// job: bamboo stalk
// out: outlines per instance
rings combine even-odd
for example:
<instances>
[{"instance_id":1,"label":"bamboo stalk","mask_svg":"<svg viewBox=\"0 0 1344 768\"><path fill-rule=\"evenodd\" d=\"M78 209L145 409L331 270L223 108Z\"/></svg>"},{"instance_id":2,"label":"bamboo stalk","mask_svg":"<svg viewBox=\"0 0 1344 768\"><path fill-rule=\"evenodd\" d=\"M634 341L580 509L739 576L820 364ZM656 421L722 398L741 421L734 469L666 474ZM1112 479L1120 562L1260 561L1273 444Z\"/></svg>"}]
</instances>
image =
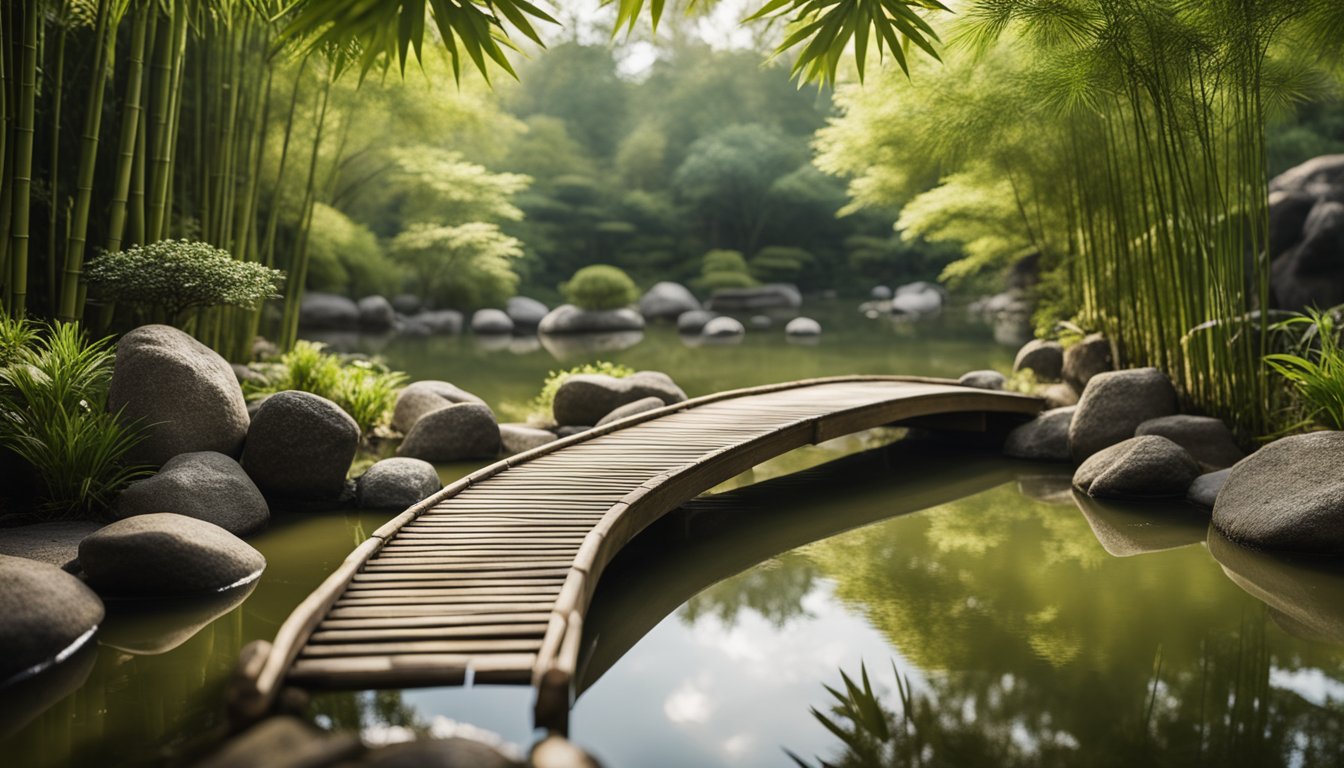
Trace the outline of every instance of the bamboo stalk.
<instances>
[{"instance_id":1,"label":"bamboo stalk","mask_svg":"<svg viewBox=\"0 0 1344 768\"><path fill-rule=\"evenodd\" d=\"M106 250L114 252L120 250L126 220L127 206L138 134L141 121L141 91L145 44L153 10L152 5L139 8L133 29L128 60L127 80L123 119L119 143L118 161L110 209Z\"/></svg>"},{"instance_id":2,"label":"bamboo stalk","mask_svg":"<svg viewBox=\"0 0 1344 768\"><path fill-rule=\"evenodd\" d=\"M12 202L13 210L10 237L12 242L10 257L10 297L9 310L14 317L21 317L26 313L33 142L35 130L35 113L38 36L40 23L39 0L28 0L24 6L24 30L19 88L18 121L14 130L15 137Z\"/></svg>"}]
</instances>

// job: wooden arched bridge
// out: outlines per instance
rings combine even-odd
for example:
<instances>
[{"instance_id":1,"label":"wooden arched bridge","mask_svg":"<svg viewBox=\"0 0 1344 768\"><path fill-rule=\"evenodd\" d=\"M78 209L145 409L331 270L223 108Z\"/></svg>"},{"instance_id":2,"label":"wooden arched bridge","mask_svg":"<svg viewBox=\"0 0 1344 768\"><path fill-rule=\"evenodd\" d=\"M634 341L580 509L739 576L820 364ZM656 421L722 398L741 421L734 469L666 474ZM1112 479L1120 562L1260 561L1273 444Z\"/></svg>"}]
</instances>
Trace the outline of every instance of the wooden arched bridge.
<instances>
[{"instance_id":1,"label":"wooden arched bridge","mask_svg":"<svg viewBox=\"0 0 1344 768\"><path fill-rule=\"evenodd\" d=\"M984 431L997 419L1020 420L1041 410L1038 398L957 386L951 381L902 377L857 376L808 380L718 393L641 414L497 462L454 483L390 521L355 550L284 622L272 643L258 642L244 650L230 698L236 717L253 720L271 710L283 688L352 690L453 685L473 682L531 684L537 689L535 725L566 732L585 615L604 568L628 541L659 517L734 475L790 450L874 427L899 423Z\"/></svg>"}]
</instances>

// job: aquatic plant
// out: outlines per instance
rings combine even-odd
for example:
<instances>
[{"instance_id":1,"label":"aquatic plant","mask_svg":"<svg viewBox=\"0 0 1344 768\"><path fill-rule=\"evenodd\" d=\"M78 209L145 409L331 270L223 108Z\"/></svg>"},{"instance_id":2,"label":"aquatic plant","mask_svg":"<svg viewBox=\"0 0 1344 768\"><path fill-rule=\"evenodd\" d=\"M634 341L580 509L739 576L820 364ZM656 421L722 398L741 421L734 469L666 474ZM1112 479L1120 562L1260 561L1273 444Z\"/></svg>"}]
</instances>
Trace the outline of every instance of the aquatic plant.
<instances>
[{"instance_id":1,"label":"aquatic plant","mask_svg":"<svg viewBox=\"0 0 1344 768\"><path fill-rule=\"evenodd\" d=\"M576 374L598 374L621 378L627 377L635 373L634 369L624 365L600 360L573 367L569 369L549 372L538 395L530 402L530 419L543 422L551 420L555 395L566 379Z\"/></svg>"},{"instance_id":2,"label":"aquatic plant","mask_svg":"<svg viewBox=\"0 0 1344 768\"><path fill-rule=\"evenodd\" d=\"M51 515L97 514L110 507L117 493L134 479L149 474L149 468L125 463L125 453L146 437L145 424L123 422L120 412L108 412L107 397L115 355L111 338L90 341L76 323L55 322L10 352L10 363L0 369L0 443L31 466L42 486L41 508ZM5 332L6 339L16 337L12 329Z\"/></svg>"},{"instance_id":3,"label":"aquatic plant","mask_svg":"<svg viewBox=\"0 0 1344 768\"><path fill-rule=\"evenodd\" d=\"M603 264L596 264L579 269L570 280L561 285L561 290L567 300L582 310L612 310L627 306L638 300L638 290L631 278L620 268Z\"/></svg>"},{"instance_id":4,"label":"aquatic plant","mask_svg":"<svg viewBox=\"0 0 1344 768\"><path fill-rule=\"evenodd\" d=\"M1340 340L1340 331L1334 313L1310 310L1305 314L1282 321L1271 327L1275 331L1300 332L1293 351L1270 354L1265 357L1265 363L1291 385L1296 401L1292 407L1299 413L1299 419L1288 428L1293 429L1317 426L1335 430L1344 429L1344 347Z\"/></svg>"},{"instance_id":5,"label":"aquatic plant","mask_svg":"<svg viewBox=\"0 0 1344 768\"><path fill-rule=\"evenodd\" d=\"M264 379L260 382L244 382L243 387L247 398L255 400L280 391L295 390L309 392L331 400L354 419L366 437L389 419L399 390L407 379L406 374L388 369L382 362L357 358L347 358L328 353L322 344L301 339L275 362L254 366Z\"/></svg>"}]
</instances>

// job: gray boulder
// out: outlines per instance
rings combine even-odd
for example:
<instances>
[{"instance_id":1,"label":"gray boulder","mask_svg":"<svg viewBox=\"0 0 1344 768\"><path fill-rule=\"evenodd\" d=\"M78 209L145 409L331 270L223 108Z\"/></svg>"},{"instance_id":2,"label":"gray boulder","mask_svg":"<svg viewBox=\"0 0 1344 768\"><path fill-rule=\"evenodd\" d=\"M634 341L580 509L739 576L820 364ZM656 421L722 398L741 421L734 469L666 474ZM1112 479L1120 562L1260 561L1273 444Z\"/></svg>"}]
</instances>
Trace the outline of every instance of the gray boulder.
<instances>
[{"instance_id":1,"label":"gray boulder","mask_svg":"<svg viewBox=\"0 0 1344 768\"><path fill-rule=\"evenodd\" d=\"M1086 460L1074 473L1073 484L1091 497L1128 498L1183 497L1192 483L1201 473L1200 467L1184 448L1164 437L1151 435L1131 438L1099 451Z\"/></svg>"},{"instance_id":2,"label":"gray boulder","mask_svg":"<svg viewBox=\"0 0 1344 768\"><path fill-rule=\"evenodd\" d=\"M1224 535L1236 542L1269 550L1336 555L1344 554L1344 443L1344 431L1323 431L1287 437L1268 444L1234 466L1214 505L1212 522Z\"/></svg>"},{"instance_id":3,"label":"gray boulder","mask_svg":"<svg viewBox=\"0 0 1344 768\"><path fill-rule=\"evenodd\" d=\"M233 369L221 356L182 331L165 325L147 325L134 329L119 339L108 398L110 410L121 410L123 420L148 425L148 437L128 452L129 461L160 465L176 455L196 451L215 451L236 457L241 452L248 428L247 407Z\"/></svg>"},{"instance_id":4,"label":"gray boulder","mask_svg":"<svg viewBox=\"0 0 1344 768\"><path fill-rule=\"evenodd\" d=\"M77 578L53 565L24 558L0 555L0 650L0 686L34 674L68 656L90 640L105 616L104 606L96 594Z\"/></svg>"},{"instance_id":5,"label":"gray boulder","mask_svg":"<svg viewBox=\"0 0 1344 768\"><path fill-rule=\"evenodd\" d=\"M894 314L918 317L918 316L935 314L941 311L944 301L944 295L942 289L932 283L922 282L917 282L898 287L890 303L890 311Z\"/></svg>"},{"instance_id":6,"label":"gray boulder","mask_svg":"<svg viewBox=\"0 0 1344 768\"><path fill-rule=\"evenodd\" d=\"M392 305L385 297L378 295L372 295L360 299L357 303L359 315L359 325L362 330L377 331L385 331L391 329L394 324L396 313Z\"/></svg>"},{"instance_id":7,"label":"gray boulder","mask_svg":"<svg viewBox=\"0 0 1344 768\"><path fill-rule=\"evenodd\" d=\"M539 301L525 296L516 296L509 299L506 303L505 312L511 320L515 328L526 329L535 329L549 312L548 307Z\"/></svg>"},{"instance_id":8,"label":"gray boulder","mask_svg":"<svg viewBox=\"0 0 1344 768\"><path fill-rule=\"evenodd\" d=\"M264 527L270 519L269 507L262 494L237 461L219 452L194 452L179 455L167 462L157 474L132 484L118 496L116 515L122 518L153 513L170 512L213 523L238 536L247 535Z\"/></svg>"},{"instance_id":9,"label":"gray boulder","mask_svg":"<svg viewBox=\"0 0 1344 768\"><path fill-rule=\"evenodd\" d=\"M394 409L391 425L394 429L404 434L409 432L419 418L425 414L447 405L466 403L485 404L482 399L446 381L432 380L416 381L402 389L398 396Z\"/></svg>"},{"instance_id":10,"label":"gray boulder","mask_svg":"<svg viewBox=\"0 0 1344 768\"><path fill-rule=\"evenodd\" d=\"M745 329L741 322L731 317L721 316L710 320L701 328L701 336L708 338L724 338L741 336L745 334Z\"/></svg>"},{"instance_id":11,"label":"gray boulder","mask_svg":"<svg viewBox=\"0 0 1344 768\"><path fill-rule=\"evenodd\" d=\"M411 321L427 329L432 335L456 335L462 331L464 321L461 312L454 310L435 310L431 311L423 311L411 317Z\"/></svg>"},{"instance_id":12,"label":"gray boulder","mask_svg":"<svg viewBox=\"0 0 1344 768\"><path fill-rule=\"evenodd\" d=\"M661 398L651 396L617 407L597 421L594 426L601 426L631 416L665 407L665 404Z\"/></svg>"},{"instance_id":13,"label":"gray boulder","mask_svg":"<svg viewBox=\"0 0 1344 768\"><path fill-rule=\"evenodd\" d=\"M1187 415L1173 415L1148 420L1138 425L1134 435L1160 435L1169 439L1185 448L1195 459L1212 468L1229 467L1244 458L1245 454L1237 445L1231 431L1224 422L1217 418Z\"/></svg>"},{"instance_id":14,"label":"gray boulder","mask_svg":"<svg viewBox=\"0 0 1344 768\"><path fill-rule=\"evenodd\" d=\"M813 336L819 336L822 331L821 325L814 319L800 316L789 321L786 325L784 330L786 336L794 337Z\"/></svg>"},{"instance_id":15,"label":"gray boulder","mask_svg":"<svg viewBox=\"0 0 1344 768\"><path fill-rule=\"evenodd\" d=\"M1301 240L1273 261L1271 272L1271 285L1275 306L1281 309L1300 311L1312 306L1321 307L1334 306L1344 302L1344 266L1339 255L1344 254L1344 204L1335 200L1320 199L1311 209L1301 229Z\"/></svg>"},{"instance_id":16,"label":"gray boulder","mask_svg":"<svg viewBox=\"0 0 1344 768\"><path fill-rule=\"evenodd\" d=\"M611 333L644 329L644 318L635 310L629 307L612 310L587 311L570 304L564 304L554 309L543 318L538 327L539 332L543 334L554 334Z\"/></svg>"},{"instance_id":17,"label":"gray boulder","mask_svg":"<svg viewBox=\"0 0 1344 768\"><path fill-rule=\"evenodd\" d=\"M423 308L424 304L423 300L418 296L411 294L398 294L391 299L391 303L395 311L403 315L412 315L419 311Z\"/></svg>"},{"instance_id":18,"label":"gray boulder","mask_svg":"<svg viewBox=\"0 0 1344 768\"><path fill-rule=\"evenodd\" d=\"M1023 346L1016 355L1013 368L1015 373L1030 369L1038 381L1047 382L1060 381L1063 372L1064 348L1058 341L1034 339Z\"/></svg>"},{"instance_id":19,"label":"gray boulder","mask_svg":"<svg viewBox=\"0 0 1344 768\"><path fill-rule=\"evenodd\" d=\"M533 427L523 424L508 423L499 425L501 445L505 454L511 455L528 451L559 439L556 434L548 430Z\"/></svg>"},{"instance_id":20,"label":"gray boulder","mask_svg":"<svg viewBox=\"0 0 1344 768\"><path fill-rule=\"evenodd\" d=\"M1133 436L1138 426L1147 420L1176 414L1177 404L1175 390L1165 374L1153 367L1101 373L1091 378L1080 399L1070 427L1069 439L1072 456L1076 462L1081 462L1104 448L1114 445Z\"/></svg>"},{"instance_id":21,"label":"gray boulder","mask_svg":"<svg viewBox=\"0 0 1344 768\"><path fill-rule=\"evenodd\" d=\"M127 518L108 525L83 540L79 548L79 559L90 585L101 594L137 596L207 593L244 585L258 578L266 565L264 557L248 544L219 526L197 519L170 513L154 513Z\"/></svg>"},{"instance_id":22,"label":"gray boulder","mask_svg":"<svg viewBox=\"0 0 1344 768\"><path fill-rule=\"evenodd\" d=\"M690 310L679 315L676 320L678 333L683 334L700 334L705 325L717 316L714 312L706 310Z\"/></svg>"},{"instance_id":23,"label":"gray boulder","mask_svg":"<svg viewBox=\"0 0 1344 768\"><path fill-rule=\"evenodd\" d=\"M357 330L360 322L360 308L354 301L346 297L333 294L305 291L301 300L299 321L301 326L315 330Z\"/></svg>"},{"instance_id":24,"label":"gray boulder","mask_svg":"<svg viewBox=\"0 0 1344 768\"><path fill-rule=\"evenodd\" d=\"M449 462L494 457L499 453L501 434L493 413L487 406L477 403L462 403L453 405L445 405L420 417L411 428L397 450L397 455L421 459L431 462Z\"/></svg>"},{"instance_id":25,"label":"gray boulder","mask_svg":"<svg viewBox=\"0 0 1344 768\"><path fill-rule=\"evenodd\" d=\"M958 383L962 386L998 391L1003 389L1007 380L1003 374L997 371L985 369L967 372L959 378Z\"/></svg>"},{"instance_id":26,"label":"gray boulder","mask_svg":"<svg viewBox=\"0 0 1344 768\"><path fill-rule=\"evenodd\" d=\"M408 508L440 490L442 484L433 465L420 459L399 457L393 457L376 462L356 481L356 503L363 508Z\"/></svg>"},{"instance_id":27,"label":"gray boulder","mask_svg":"<svg viewBox=\"0 0 1344 768\"><path fill-rule=\"evenodd\" d=\"M685 400L687 395L664 373L653 371L642 371L628 377L620 378L597 374L579 374L568 377L557 390L553 405L553 415L558 425L593 425L618 407L654 396L667 406Z\"/></svg>"},{"instance_id":28,"label":"gray boulder","mask_svg":"<svg viewBox=\"0 0 1344 768\"><path fill-rule=\"evenodd\" d=\"M1016 458L1046 461L1069 461L1071 457L1068 436L1069 429L1076 407L1072 406L1052 409L1043 413L1031 421L1017 427L1007 434L1002 451L1005 455Z\"/></svg>"},{"instance_id":29,"label":"gray boulder","mask_svg":"<svg viewBox=\"0 0 1344 768\"><path fill-rule=\"evenodd\" d=\"M701 310L701 302L684 286L676 282L663 281L655 284L641 297L638 303L639 312L648 320L656 319L677 320L686 312Z\"/></svg>"},{"instance_id":30,"label":"gray boulder","mask_svg":"<svg viewBox=\"0 0 1344 768\"><path fill-rule=\"evenodd\" d=\"M89 520L61 520L0 529L0 554L31 559L57 566L72 572L78 572L76 559L79 541L101 527L101 523Z\"/></svg>"},{"instance_id":31,"label":"gray boulder","mask_svg":"<svg viewBox=\"0 0 1344 768\"><path fill-rule=\"evenodd\" d=\"M565 425L554 428L554 433L558 439L564 439L587 431L593 428L591 425Z\"/></svg>"},{"instance_id":32,"label":"gray boulder","mask_svg":"<svg viewBox=\"0 0 1344 768\"><path fill-rule=\"evenodd\" d=\"M874 301L887 301L891 299L893 295L892 289L885 285L876 285L870 291L870 299Z\"/></svg>"},{"instance_id":33,"label":"gray boulder","mask_svg":"<svg viewBox=\"0 0 1344 768\"><path fill-rule=\"evenodd\" d=\"M723 289L715 291L705 307L716 312L738 312L743 313L769 309L795 309L801 306L802 302L801 294L795 285L782 283L777 283L745 288Z\"/></svg>"},{"instance_id":34,"label":"gray boulder","mask_svg":"<svg viewBox=\"0 0 1344 768\"><path fill-rule=\"evenodd\" d=\"M346 475L359 445L360 430L355 421L332 401L311 393L296 391L284 391L270 396L258 410L251 423L241 461L243 468L265 495L304 499L336 499L344 491Z\"/></svg>"},{"instance_id":35,"label":"gray boulder","mask_svg":"<svg viewBox=\"0 0 1344 768\"><path fill-rule=\"evenodd\" d=\"M471 329L473 333L487 335L510 334L514 328L514 322L503 310L490 308L477 310L473 315L471 321Z\"/></svg>"},{"instance_id":36,"label":"gray boulder","mask_svg":"<svg viewBox=\"0 0 1344 768\"><path fill-rule=\"evenodd\" d=\"M1231 472L1231 467L1201 475L1193 481L1186 494L1187 500L1196 505L1210 509L1214 507L1218 495L1230 476Z\"/></svg>"},{"instance_id":37,"label":"gray boulder","mask_svg":"<svg viewBox=\"0 0 1344 768\"><path fill-rule=\"evenodd\" d=\"M1064 350L1062 373L1063 380L1079 392L1083 391L1090 379L1097 374L1113 370L1114 365L1110 341L1100 334L1091 334Z\"/></svg>"}]
</instances>

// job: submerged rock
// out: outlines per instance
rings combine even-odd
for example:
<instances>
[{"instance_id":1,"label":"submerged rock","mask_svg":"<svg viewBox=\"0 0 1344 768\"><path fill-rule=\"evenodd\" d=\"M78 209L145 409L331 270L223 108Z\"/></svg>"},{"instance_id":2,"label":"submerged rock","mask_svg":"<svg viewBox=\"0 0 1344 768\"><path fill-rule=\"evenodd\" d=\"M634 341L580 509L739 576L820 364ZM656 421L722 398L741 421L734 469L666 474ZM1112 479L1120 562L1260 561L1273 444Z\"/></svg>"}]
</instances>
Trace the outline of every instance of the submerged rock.
<instances>
[{"instance_id":1,"label":"submerged rock","mask_svg":"<svg viewBox=\"0 0 1344 768\"><path fill-rule=\"evenodd\" d=\"M273 394L260 407L252 420L241 462L243 468L263 493L272 496L317 500L339 498L345 487L345 479L358 447L361 431L354 420L332 401L311 393L290 390Z\"/></svg>"},{"instance_id":2,"label":"submerged rock","mask_svg":"<svg viewBox=\"0 0 1344 768\"><path fill-rule=\"evenodd\" d=\"M25 558L0 555L0 650L0 689L21 678L30 676L64 659L90 640L104 617L104 606L96 594L77 578L53 565Z\"/></svg>"},{"instance_id":3,"label":"submerged rock","mask_svg":"<svg viewBox=\"0 0 1344 768\"><path fill-rule=\"evenodd\" d=\"M90 585L100 593L130 596L169 595L216 592L240 586L258 578L265 566L265 560L259 552L226 530L211 523L172 513L155 513L132 517L112 523L84 539L79 548L79 559Z\"/></svg>"},{"instance_id":4,"label":"submerged rock","mask_svg":"<svg viewBox=\"0 0 1344 768\"><path fill-rule=\"evenodd\" d=\"M1103 335L1098 333L1089 335L1064 350L1062 373L1063 379L1077 391L1084 391L1087 384L1097 374L1112 371L1114 367L1111 344Z\"/></svg>"},{"instance_id":5,"label":"submerged rock","mask_svg":"<svg viewBox=\"0 0 1344 768\"><path fill-rule=\"evenodd\" d=\"M1047 461L1069 461L1071 457L1068 438L1069 427L1077 407L1069 406L1046 411L1031 421L1017 427L1007 434L1003 449L1005 455L1016 458Z\"/></svg>"},{"instance_id":6,"label":"submerged rock","mask_svg":"<svg viewBox=\"0 0 1344 768\"><path fill-rule=\"evenodd\" d=\"M393 429L406 434L423 415L447 405L469 403L485 404L481 398L446 381L432 380L424 380L411 383L400 391L395 405L391 425Z\"/></svg>"},{"instance_id":7,"label":"submerged rock","mask_svg":"<svg viewBox=\"0 0 1344 768\"><path fill-rule=\"evenodd\" d=\"M356 482L356 498L358 506L365 508L388 508L405 509L434 494L443 486L433 465L426 461L414 458L394 457L375 462Z\"/></svg>"},{"instance_id":8,"label":"submerged rock","mask_svg":"<svg viewBox=\"0 0 1344 768\"><path fill-rule=\"evenodd\" d=\"M144 325L125 334L117 344L116 359L108 396L109 410L120 411L125 422L138 422L147 427L148 437L126 453L129 461L160 465L179 454L196 451L214 451L235 457L239 455L248 430L247 406L232 367L221 356L181 330L163 325Z\"/></svg>"},{"instance_id":9,"label":"submerged rock","mask_svg":"<svg viewBox=\"0 0 1344 768\"><path fill-rule=\"evenodd\" d=\"M1213 524L1233 541L1270 550L1335 555L1344 554L1344 438L1344 431L1324 431L1287 437L1268 444L1234 466L1216 501L1213 511Z\"/></svg>"},{"instance_id":10,"label":"submerged rock","mask_svg":"<svg viewBox=\"0 0 1344 768\"><path fill-rule=\"evenodd\" d=\"M1062 377L1064 357L1064 348L1058 341L1034 339L1023 346L1016 355L1013 368L1014 372L1030 370L1039 382L1058 382Z\"/></svg>"},{"instance_id":11,"label":"submerged rock","mask_svg":"<svg viewBox=\"0 0 1344 768\"><path fill-rule=\"evenodd\" d=\"M617 407L596 422L595 426L600 426L632 416L665 407L663 400L658 397L651 396Z\"/></svg>"},{"instance_id":12,"label":"submerged rock","mask_svg":"<svg viewBox=\"0 0 1344 768\"><path fill-rule=\"evenodd\" d=\"M263 495L237 461L220 453L210 452L194 452L175 456L155 475L132 484L119 495L115 512L120 518L166 511L213 523L241 537L263 528L270 519L269 507Z\"/></svg>"},{"instance_id":13,"label":"submerged rock","mask_svg":"<svg viewBox=\"0 0 1344 768\"><path fill-rule=\"evenodd\" d=\"M1099 451L1086 460L1075 472L1073 480L1075 486L1092 497L1133 498L1185 497L1187 490L1200 473L1200 467L1185 449L1165 437L1152 435L1132 438Z\"/></svg>"},{"instance_id":14,"label":"submerged rock","mask_svg":"<svg viewBox=\"0 0 1344 768\"><path fill-rule=\"evenodd\" d=\"M1070 429L1069 439L1072 456L1076 462L1081 462L1101 450L1132 437L1140 424L1151 419L1175 414L1177 409L1176 393L1168 377L1154 367L1099 373L1090 379L1079 401Z\"/></svg>"},{"instance_id":15,"label":"submerged rock","mask_svg":"<svg viewBox=\"0 0 1344 768\"><path fill-rule=\"evenodd\" d=\"M499 453L501 436L493 412L486 406L476 402L442 406L425 414L416 421L397 450L398 456L412 457L430 462L448 462L495 457Z\"/></svg>"},{"instance_id":16,"label":"submerged rock","mask_svg":"<svg viewBox=\"0 0 1344 768\"><path fill-rule=\"evenodd\" d=\"M958 383L963 386L996 391L1003 390L1007 380L1003 374L997 371L985 369L967 372L960 377Z\"/></svg>"},{"instance_id":17,"label":"submerged rock","mask_svg":"<svg viewBox=\"0 0 1344 768\"><path fill-rule=\"evenodd\" d=\"M557 390L553 405L553 416L558 425L593 425L618 407L654 396L667 405L686 400L685 394L668 375L654 371L642 371L628 377L620 378L597 374L579 374L568 377Z\"/></svg>"},{"instance_id":18,"label":"submerged rock","mask_svg":"<svg viewBox=\"0 0 1344 768\"><path fill-rule=\"evenodd\" d=\"M638 305L640 313L647 319L679 320L680 316L687 312L701 310L701 302L684 286L676 282L663 281L655 284L640 298Z\"/></svg>"},{"instance_id":19,"label":"submerged rock","mask_svg":"<svg viewBox=\"0 0 1344 768\"><path fill-rule=\"evenodd\" d=\"M1217 418L1187 415L1171 415L1148 420L1138 425L1134 435L1159 435L1167 438L1182 446L1198 461L1213 468L1221 468L1231 466L1246 456L1236 444L1231 431L1224 422Z\"/></svg>"}]
</instances>

